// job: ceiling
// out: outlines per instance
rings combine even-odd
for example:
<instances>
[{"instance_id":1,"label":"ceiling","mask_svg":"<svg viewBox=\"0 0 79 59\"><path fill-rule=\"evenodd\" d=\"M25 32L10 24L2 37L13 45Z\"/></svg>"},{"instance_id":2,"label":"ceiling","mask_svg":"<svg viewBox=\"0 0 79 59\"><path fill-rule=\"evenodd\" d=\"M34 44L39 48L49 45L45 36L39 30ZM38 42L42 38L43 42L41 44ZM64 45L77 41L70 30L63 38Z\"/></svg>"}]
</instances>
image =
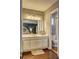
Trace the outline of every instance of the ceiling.
<instances>
[{"instance_id":1,"label":"ceiling","mask_svg":"<svg viewBox=\"0 0 79 59\"><path fill-rule=\"evenodd\" d=\"M43 11L47 10L51 5L57 1L58 0L22 0L22 8L30 9L34 10Z\"/></svg>"}]
</instances>

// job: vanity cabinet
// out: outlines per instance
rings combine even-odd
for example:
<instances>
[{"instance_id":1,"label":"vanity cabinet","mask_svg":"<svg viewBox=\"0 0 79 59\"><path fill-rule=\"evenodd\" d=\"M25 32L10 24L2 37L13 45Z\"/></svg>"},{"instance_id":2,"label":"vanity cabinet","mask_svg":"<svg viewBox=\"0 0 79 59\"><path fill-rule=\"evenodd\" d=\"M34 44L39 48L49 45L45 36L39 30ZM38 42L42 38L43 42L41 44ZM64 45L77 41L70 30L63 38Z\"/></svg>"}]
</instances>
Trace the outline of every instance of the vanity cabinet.
<instances>
[{"instance_id":1,"label":"vanity cabinet","mask_svg":"<svg viewBox=\"0 0 79 59\"><path fill-rule=\"evenodd\" d=\"M42 41L42 48L48 48L48 39L44 38Z\"/></svg>"},{"instance_id":2,"label":"vanity cabinet","mask_svg":"<svg viewBox=\"0 0 79 59\"><path fill-rule=\"evenodd\" d=\"M26 51L30 51L30 40L23 40L23 51L25 52Z\"/></svg>"},{"instance_id":3,"label":"vanity cabinet","mask_svg":"<svg viewBox=\"0 0 79 59\"><path fill-rule=\"evenodd\" d=\"M31 49L42 49L42 40L40 39L34 39L36 40L31 40Z\"/></svg>"},{"instance_id":4,"label":"vanity cabinet","mask_svg":"<svg viewBox=\"0 0 79 59\"><path fill-rule=\"evenodd\" d=\"M31 37L24 37L23 40L23 52L32 51L30 50L39 49L43 49L48 48L48 37L44 36L46 37L33 37L29 36Z\"/></svg>"}]
</instances>

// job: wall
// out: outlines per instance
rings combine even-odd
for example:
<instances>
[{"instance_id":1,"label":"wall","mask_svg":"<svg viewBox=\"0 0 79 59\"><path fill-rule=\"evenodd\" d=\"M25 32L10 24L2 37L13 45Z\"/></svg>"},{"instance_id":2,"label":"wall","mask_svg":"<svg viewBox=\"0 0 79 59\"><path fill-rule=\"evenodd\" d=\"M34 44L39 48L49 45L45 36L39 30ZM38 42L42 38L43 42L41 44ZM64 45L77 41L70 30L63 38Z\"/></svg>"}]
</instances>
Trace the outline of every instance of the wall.
<instances>
[{"instance_id":1,"label":"wall","mask_svg":"<svg viewBox=\"0 0 79 59\"><path fill-rule=\"evenodd\" d=\"M43 15L44 17L44 13L43 12L34 10L22 8L22 18L26 19L27 15L31 15L38 16L44 18Z\"/></svg>"},{"instance_id":2,"label":"wall","mask_svg":"<svg viewBox=\"0 0 79 59\"><path fill-rule=\"evenodd\" d=\"M50 8L48 9L44 13L39 11L29 10L29 9L24 9L24 8L22 9L22 20L23 20L23 18L26 18L26 16L27 14L35 14L40 16L41 15L43 17L44 23L43 24L44 24L44 30L45 30L46 34L49 34L49 30L50 30L50 12L53 11L54 9L58 8L59 5L59 2L58 1L52 5ZM43 16L44 16L44 17ZM49 43L50 44L50 43Z\"/></svg>"},{"instance_id":3,"label":"wall","mask_svg":"<svg viewBox=\"0 0 79 59\"><path fill-rule=\"evenodd\" d=\"M54 10L59 7L59 1L56 2L48 9L44 12L44 26L46 34L48 34L49 36L49 49L52 49L52 38L53 40L55 39L51 37L53 36L50 35L50 24L51 26L50 20L51 16L50 13Z\"/></svg>"},{"instance_id":4,"label":"wall","mask_svg":"<svg viewBox=\"0 0 79 59\"><path fill-rule=\"evenodd\" d=\"M44 12L44 23L45 27L44 25L45 29L46 34L49 34L50 24L50 12L51 12L55 9L59 7L59 2L58 1L55 3L48 9Z\"/></svg>"},{"instance_id":5,"label":"wall","mask_svg":"<svg viewBox=\"0 0 79 59\"><path fill-rule=\"evenodd\" d=\"M22 11L22 20L26 20L28 15L31 16L31 15L35 17L35 16L40 18L40 21L37 17L37 19L33 19L33 20L38 20L38 32L44 31L44 12L34 10L28 9L23 8ZM32 20L32 19L31 19L31 20Z\"/></svg>"}]
</instances>

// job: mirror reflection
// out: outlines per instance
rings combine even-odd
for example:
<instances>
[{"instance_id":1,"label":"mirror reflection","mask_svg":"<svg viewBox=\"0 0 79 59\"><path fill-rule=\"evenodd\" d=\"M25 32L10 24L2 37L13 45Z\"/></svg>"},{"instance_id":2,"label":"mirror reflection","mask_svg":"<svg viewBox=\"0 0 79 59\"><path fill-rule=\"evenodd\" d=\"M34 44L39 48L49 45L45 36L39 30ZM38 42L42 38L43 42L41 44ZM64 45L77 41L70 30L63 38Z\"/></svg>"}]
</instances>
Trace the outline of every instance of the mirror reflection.
<instances>
[{"instance_id":1,"label":"mirror reflection","mask_svg":"<svg viewBox=\"0 0 79 59\"><path fill-rule=\"evenodd\" d=\"M23 33L26 34L36 34L37 32L37 25L38 25L36 20L25 20L23 23Z\"/></svg>"}]
</instances>

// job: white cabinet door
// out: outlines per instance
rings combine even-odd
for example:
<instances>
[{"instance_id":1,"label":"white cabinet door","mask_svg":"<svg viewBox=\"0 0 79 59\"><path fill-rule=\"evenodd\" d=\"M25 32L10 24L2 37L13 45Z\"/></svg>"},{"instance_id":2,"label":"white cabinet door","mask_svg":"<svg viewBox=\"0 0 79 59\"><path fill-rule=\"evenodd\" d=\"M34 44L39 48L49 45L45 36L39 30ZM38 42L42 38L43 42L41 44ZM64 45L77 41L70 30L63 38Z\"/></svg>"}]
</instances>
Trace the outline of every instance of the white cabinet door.
<instances>
[{"instance_id":1,"label":"white cabinet door","mask_svg":"<svg viewBox=\"0 0 79 59\"><path fill-rule=\"evenodd\" d=\"M31 49L41 49L42 47L42 40L40 39L41 40L37 39L34 39L36 40L31 40Z\"/></svg>"},{"instance_id":2,"label":"white cabinet door","mask_svg":"<svg viewBox=\"0 0 79 59\"><path fill-rule=\"evenodd\" d=\"M28 40L24 40L23 43L23 51L25 52L26 51L30 51L30 41Z\"/></svg>"},{"instance_id":3,"label":"white cabinet door","mask_svg":"<svg viewBox=\"0 0 79 59\"><path fill-rule=\"evenodd\" d=\"M42 48L48 48L48 39L43 39L42 42Z\"/></svg>"}]
</instances>

